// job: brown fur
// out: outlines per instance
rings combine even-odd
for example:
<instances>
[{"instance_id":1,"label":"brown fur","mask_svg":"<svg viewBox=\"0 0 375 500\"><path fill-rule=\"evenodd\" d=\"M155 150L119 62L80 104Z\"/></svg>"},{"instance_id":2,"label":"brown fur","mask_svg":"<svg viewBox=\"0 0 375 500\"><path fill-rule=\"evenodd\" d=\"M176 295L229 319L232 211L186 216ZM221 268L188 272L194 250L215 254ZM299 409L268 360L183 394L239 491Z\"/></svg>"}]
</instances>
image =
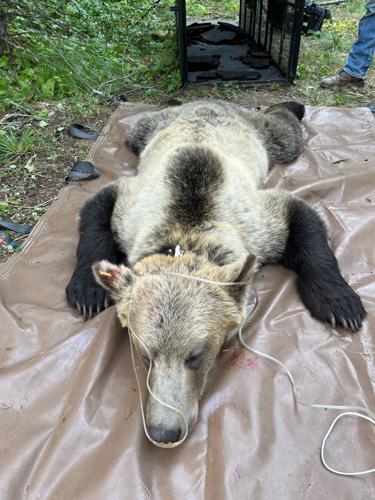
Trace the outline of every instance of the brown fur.
<instances>
[{"instance_id":1,"label":"brown fur","mask_svg":"<svg viewBox=\"0 0 375 500\"><path fill-rule=\"evenodd\" d=\"M123 327L130 327L135 334L134 339L138 352L143 359L151 356L153 367L150 381L153 392L163 401L178 408L186 417L191 428L197 417L198 411L198 402L204 390L208 374L219 352L228 332L238 328L245 318L245 295L241 292L245 287L240 285L233 287L205 283L167 273L180 273L193 277L201 277L220 282L240 280L249 282L256 269L255 263L253 259L222 266L213 265L207 258L189 253L177 258L160 255L147 257L138 262L131 271L124 266L118 267L103 261L93 267L96 280L109 291L116 300L117 313ZM149 398L147 414L147 426L179 429L182 424L177 414ZM188 367L190 356L199 354L199 360L194 367ZM129 319L130 300L131 306Z\"/></svg>"},{"instance_id":2,"label":"brown fur","mask_svg":"<svg viewBox=\"0 0 375 500\"><path fill-rule=\"evenodd\" d=\"M146 364L152 363L150 383L152 391L161 401L174 407L186 417L190 429L197 417L199 400L204 390L209 372L228 333L243 323L249 285L256 270L264 263L279 262L297 272L297 287L303 301L313 315L321 320L358 330L366 314L360 299L344 280L328 242L323 222L309 206L281 189L262 189L268 170L277 162L287 162L297 157L303 146L300 120L304 113L303 105L292 102L272 106L263 113L251 113L229 103L201 101L146 114L129 131L126 144L140 156L138 177L121 179L102 190L83 208L80 226L81 237L77 253L77 266L67 289L68 301L87 317L107 306L110 298L114 301L121 324L130 328L138 353ZM149 397L147 407L147 425L150 436L157 442L178 442L183 431L183 421L177 413ZM234 281L235 286L224 285Z\"/></svg>"},{"instance_id":3,"label":"brown fur","mask_svg":"<svg viewBox=\"0 0 375 500\"><path fill-rule=\"evenodd\" d=\"M228 333L240 326L244 319L248 285L227 286L205 283L167 273L176 272L221 282L249 281L261 263L276 261L282 254L288 234L288 209L291 197L288 193L275 189L265 191L261 189L271 163L277 159L277 151L272 149L272 126L283 125L284 141L294 147L294 157L301 151L302 135L298 121L290 111L277 109L268 115L248 112L234 105L220 102L199 102L147 114L129 131L126 144L140 156L139 175L135 178L120 179L117 184L117 198L112 217L112 229L119 246L126 255L129 267L115 267L106 261L94 266L95 278L114 298L118 315L123 326L131 326L137 349L143 359L147 358L146 345L152 359L151 388L162 401L175 407L185 415L191 426L197 417L199 399L203 393L209 371ZM179 415L149 398L147 410L147 424L150 429L173 431L177 441L182 424ZM174 258L177 245L184 255Z\"/></svg>"}]
</instances>

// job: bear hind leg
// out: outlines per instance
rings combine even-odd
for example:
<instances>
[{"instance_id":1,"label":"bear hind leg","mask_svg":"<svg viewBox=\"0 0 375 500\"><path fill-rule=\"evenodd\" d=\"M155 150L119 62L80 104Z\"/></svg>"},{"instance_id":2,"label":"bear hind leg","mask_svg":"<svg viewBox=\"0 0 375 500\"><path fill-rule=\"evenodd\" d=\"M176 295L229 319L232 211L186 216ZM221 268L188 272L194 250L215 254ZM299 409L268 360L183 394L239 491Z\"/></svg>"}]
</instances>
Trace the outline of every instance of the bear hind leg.
<instances>
[{"instance_id":1,"label":"bear hind leg","mask_svg":"<svg viewBox=\"0 0 375 500\"><path fill-rule=\"evenodd\" d=\"M303 140L302 131L300 123L304 115L305 111L304 105L297 102L292 101L274 105L266 109L264 113L265 123L263 133L269 158L269 167L271 168L277 163L286 163L294 160L302 153L303 147Z\"/></svg>"},{"instance_id":2,"label":"bear hind leg","mask_svg":"<svg viewBox=\"0 0 375 500\"><path fill-rule=\"evenodd\" d=\"M152 111L146 114L142 117L129 129L125 142L125 146L129 148L133 153L139 156L156 133L169 125L177 115L178 111L178 107L169 107L159 111Z\"/></svg>"}]
</instances>

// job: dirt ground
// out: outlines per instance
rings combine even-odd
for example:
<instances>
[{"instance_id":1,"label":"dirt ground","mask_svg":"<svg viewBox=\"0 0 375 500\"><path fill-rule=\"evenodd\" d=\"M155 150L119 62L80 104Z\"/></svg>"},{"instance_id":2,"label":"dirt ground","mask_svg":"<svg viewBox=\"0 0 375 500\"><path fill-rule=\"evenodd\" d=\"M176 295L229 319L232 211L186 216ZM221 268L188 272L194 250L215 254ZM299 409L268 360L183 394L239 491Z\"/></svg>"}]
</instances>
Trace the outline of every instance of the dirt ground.
<instances>
[{"instance_id":1,"label":"dirt ground","mask_svg":"<svg viewBox=\"0 0 375 500\"><path fill-rule=\"evenodd\" d=\"M72 123L79 123L92 124L100 128L104 126L115 107L105 103L92 108L88 108L84 115L76 113L70 106L58 110L55 102L45 103L34 105L32 112L24 115L15 113L11 113L0 115L0 125L4 123L11 124L18 128L24 127L26 123L32 123L38 128L38 119L33 121L33 116L37 116L40 109L47 110L49 114L45 116L44 121L49 124L39 129L39 138L36 142L34 151L19 158L12 164L0 166L0 220L4 220L22 224L33 225L39 220L56 198L60 189L66 185L65 178L76 160L86 160L87 153L92 144L91 141L74 139L68 136L67 127ZM0 263L6 260L15 250L10 247L3 246L0 250ZM6 231L15 241L22 242L28 237Z\"/></svg>"}]
</instances>

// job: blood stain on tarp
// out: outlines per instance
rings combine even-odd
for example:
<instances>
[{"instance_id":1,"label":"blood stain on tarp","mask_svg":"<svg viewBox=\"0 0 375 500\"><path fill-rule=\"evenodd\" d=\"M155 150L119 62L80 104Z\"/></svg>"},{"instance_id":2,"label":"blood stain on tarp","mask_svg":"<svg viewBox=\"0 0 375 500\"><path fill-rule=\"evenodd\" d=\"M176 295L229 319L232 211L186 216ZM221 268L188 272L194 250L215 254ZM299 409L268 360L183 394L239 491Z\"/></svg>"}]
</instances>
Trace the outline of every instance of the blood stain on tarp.
<instances>
[{"instance_id":1,"label":"blood stain on tarp","mask_svg":"<svg viewBox=\"0 0 375 500\"><path fill-rule=\"evenodd\" d=\"M240 404L237 404L233 402L231 404L231 408L234 410L236 414L240 416L248 419L251 415L250 410L247 408L246 408Z\"/></svg>"},{"instance_id":2,"label":"blood stain on tarp","mask_svg":"<svg viewBox=\"0 0 375 500\"><path fill-rule=\"evenodd\" d=\"M258 368L260 364L260 360L255 356L251 356L242 350L234 350L231 352L229 352L224 360L225 365L231 368L235 367L247 370L250 370Z\"/></svg>"},{"instance_id":3,"label":"blood stain on tarp","mask_svg":"<svg viewBox=\"0 0 375 500\"><path fill-rule=\"evenodd\" d=\"M4 362L5 362L9 355L11 355L11 351L13 350L13 347L4 347L6 348L0 349L0 365Z\"/></svg>"}]
</instances>

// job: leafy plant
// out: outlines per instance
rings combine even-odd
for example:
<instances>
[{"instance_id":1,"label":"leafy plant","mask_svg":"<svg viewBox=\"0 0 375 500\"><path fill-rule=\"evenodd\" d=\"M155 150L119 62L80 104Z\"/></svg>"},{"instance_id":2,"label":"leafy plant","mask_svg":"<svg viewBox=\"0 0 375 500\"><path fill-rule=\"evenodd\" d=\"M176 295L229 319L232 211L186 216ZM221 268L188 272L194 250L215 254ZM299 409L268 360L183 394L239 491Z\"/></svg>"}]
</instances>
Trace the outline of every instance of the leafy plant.
<instances>
[{"instance_id":1,"label":"leafy plant","mask_svg":"<svg viewBox=\"0 0 375 500\"><path fill-rule=\"evenodd\" d=\"M0 163L9 164L17 161L23 158L27 155L34 152L40 144L40 138L33 127L28 126L23 128L21 132L19 133L13 129L6 130L0 130Z\"/></svg>"},{"instance_id":2,"label":"leafy plant","mask_svg":"<svg viewBox=\"0 0 375 500\"><path fill-rule=\"evenodd\" d=\"M170 88L170 82L178 79L178 69L175 55L176 47L174 41L174 18L169 9L174 0L120 0L115 2L102 0L51 0L47 2L40 0L4 0L9 22L8 28L13 53L0 56L0 112L36 100L48 100L85 94L106 95L139 85L148 86L158 84Z\"/></svg>"}]
</instances>

